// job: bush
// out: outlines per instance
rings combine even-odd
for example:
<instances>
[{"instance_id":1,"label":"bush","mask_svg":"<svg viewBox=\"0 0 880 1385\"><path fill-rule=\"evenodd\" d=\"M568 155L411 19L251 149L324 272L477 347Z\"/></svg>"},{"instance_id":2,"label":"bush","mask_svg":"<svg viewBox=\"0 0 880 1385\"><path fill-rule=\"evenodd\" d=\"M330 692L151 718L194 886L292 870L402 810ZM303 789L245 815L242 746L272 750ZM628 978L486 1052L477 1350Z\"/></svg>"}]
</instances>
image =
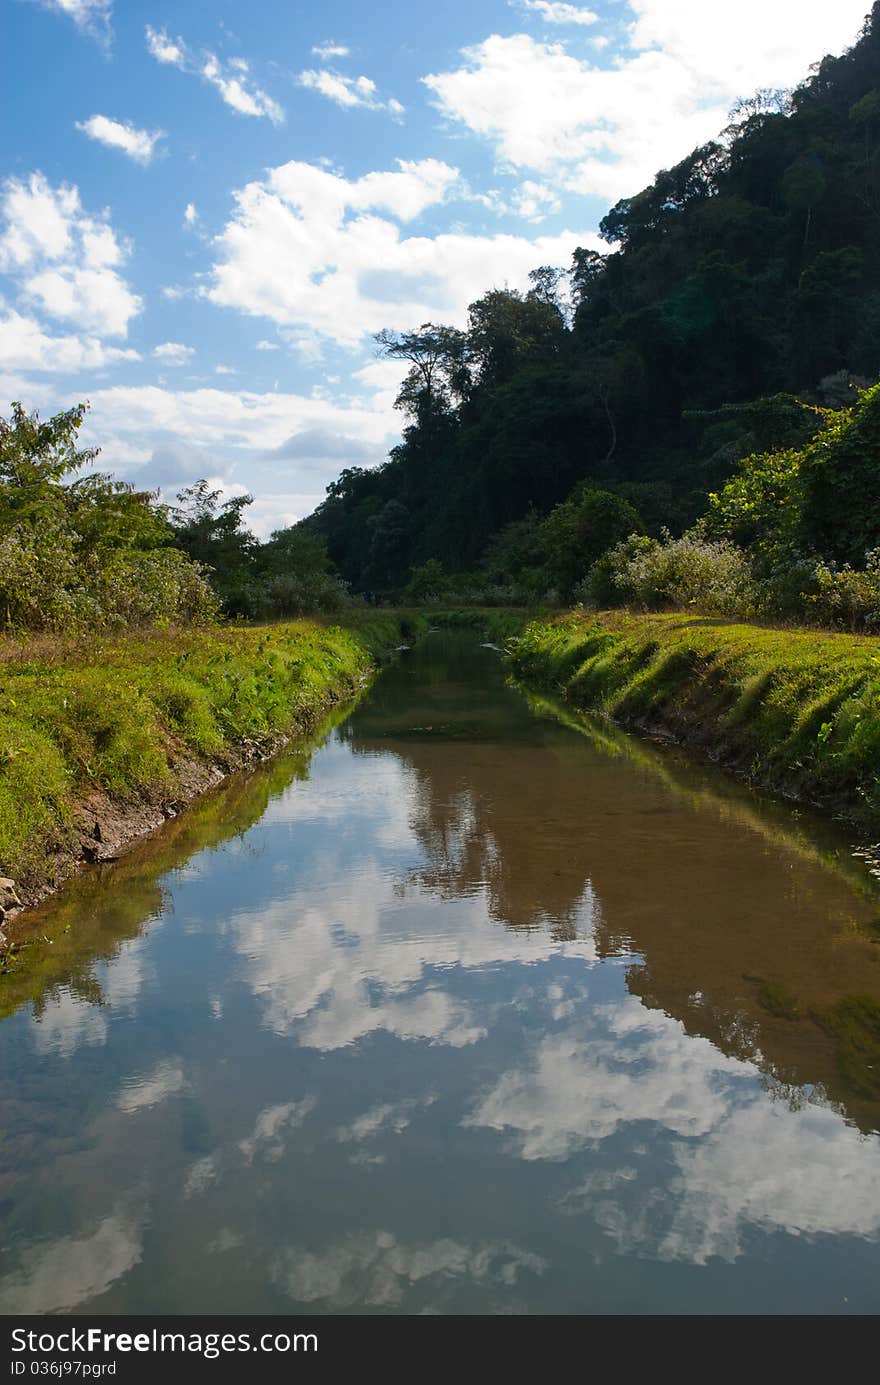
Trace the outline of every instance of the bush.
<instances>
[{"instance_id":1,"label":"bush","mask_svg":"<svg viewBox=\"0 0 880 1385\"><path fill-rule=\"evenodd\" d=\"M814 569L815 590L804 594L803 598L806 614L812 610L818 623L850 630L875 629L880 623L880 550L875 549L867 555L865 570L855 570L848 566L837 568L832 564L818 563Z\"/></svg>"},{"instance_id":2,"label":"bush","mask_svg":"<svg viewBox=\"0 0 880 1385\"><path fill-rule=\"evenodd\" d=\"M634 535L614 547L595 564L587 580L578 590L578 595L599 604L632 603L648 610L666 607L694 607L708 614L745 617L754 613L756 596L748 561L740 550L726 540L711 542L691 533L675 540L667 532L661 541Z\"/></svg>"},{"instance_id":3,"label":"bush","mask_svg":"<svg viewBox=\"0 0 880 1385\"><path fill-rule=\"evenodd\" d=\"M125 629L163 622L181 624L211 620L218 606L203 569L177 550L168 547L172 532L155 497L95 472L68 484L64 477L93 460L95 452L76 449L76 438L84 416L84 405L43 423L16 403L10 420L0 419L0 618L7 628L39 630Z\"/></svg>"},{"instance_id":4,"label":"bush","mask_svg":"<svg viewBox=\"0 0 880 1385\"><path fill-rule=\"evenodd\" d=\"M450 592L450 581L440 561L432 558L423 564L411 568L411 576L404 593L407 601L413 604L436 604L447 598Z\"/></svg>"},{"instance_id":5,"label":"bush","mask_svg":"<svg viewBox=\"0 0 880 1385\"><path fill-rule=\"evenodd\" d=\"M607 550L642 527L639 515L628 501L608 491L593 487L578 488L566 501L554 508L540 526L539 535L546 574L552 584L565 592L570 592Z\"/></svg>"}]
</instances>

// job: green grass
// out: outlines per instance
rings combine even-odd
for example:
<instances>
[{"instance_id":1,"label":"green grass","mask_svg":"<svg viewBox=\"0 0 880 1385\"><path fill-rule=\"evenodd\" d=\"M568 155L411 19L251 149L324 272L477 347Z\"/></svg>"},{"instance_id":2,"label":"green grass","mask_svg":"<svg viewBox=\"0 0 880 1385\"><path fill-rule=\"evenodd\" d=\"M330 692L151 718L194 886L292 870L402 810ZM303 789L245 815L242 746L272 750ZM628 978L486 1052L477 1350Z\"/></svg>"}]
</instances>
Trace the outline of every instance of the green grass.
<instances>
[{"instance_id":1,"label":"green grass","mask_svg":"<svg viewBox=\"0 0 880 1385\"><path fill-rule=\"evenodd\" d=\"M553 688L573 704L606 714L623 724L665 731L773 791L809 800L872 826L880 825L880 642L869 637L733 623L682 614L643 615L577 612L531 623L510 645L511 670L522 682Z\"/></svg>"},{"instance_id":2,"label":"green grass","mask_svg":"<svg viewBox=\"0 0 880 1385\"><path fill-rule=\"evenodd\" d=\"M398 613L357 612L335 625L311 619L270 625L160 631L116 639L0 641L0 871L29 889L51 877L53 856L69 842L75 806L91 788L101 789L122 802L174 793L176 765L182 757L209 760L222 757L246 740L267 740L309 726L321 709L358 688L381 655L400 643L404 621ZM417 615L406 618L410 636L426 621Z\"/></svg>"}]
</instances>

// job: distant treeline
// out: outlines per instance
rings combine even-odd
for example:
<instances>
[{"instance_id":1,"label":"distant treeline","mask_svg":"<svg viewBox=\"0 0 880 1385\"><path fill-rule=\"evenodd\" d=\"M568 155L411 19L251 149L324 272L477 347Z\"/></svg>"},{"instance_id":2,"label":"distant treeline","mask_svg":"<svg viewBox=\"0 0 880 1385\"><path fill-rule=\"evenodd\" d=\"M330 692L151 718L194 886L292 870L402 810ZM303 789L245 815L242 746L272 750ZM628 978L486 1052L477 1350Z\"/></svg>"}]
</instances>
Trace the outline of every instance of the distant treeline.
<instances>
[{"instance_id":1,"label":"distant treeline","mask_svg":"<svg viewBox=\"0 0 880 1385\"><path fill-rule=\"evenodd\" d=\"M762 91L735 107L728 128L639 193L618 203L600 223L608 254L578 248L570 268L538 267L526 293L494 288L471 305L466 330L427 322L411 332L378 334L378 351L407 368L397 403L405 418L402 441L376 470L344 469L313 516L259 543L245 525L249 496L226 500L201 480L168 505L102 474L81 474L96 454L76 450L82 405L45 423L15 404L10 420L0 420L0 618L10 627L62 629L208 619L214 613L258 619L337 607L351 599L498 604L582 601L696 609L867 628L880 626L880 395L872 383L880 377L880 2L850 52L820 63L793 92Z\"/></svg>"},{"instance_id":2,"label":"distant treeline","mask_svg":"<svg viewBox=\"0 0 880 1385\"><path fill-rule=\"evenodd\" d=\"M761 493L762 520L776 521L772 488L784 490L786 517L763 541L757 572L749 560L749 576L784 587L780 564L789 566L794 589L779 600L794 614L811 612L809 597L821 596L822 571L834 577L846 564L867 573L880 538L876 505L878 462L874 401L849 437L845 485L819 475L824 443L848 427L846 410L880 374L880 5L875 5L855 46L840 58L824 58L793 92L762 91L735 107L728 128L639 193L618 203L600 224L609 253L578 249L570 269L539 268L527 293L495 288L471 305L466 331L430 322L408 333L380 333L379 351L409 367L397 404L406 418L402 442L377 470L345 469L302 530L325 539L330 558L353 589L425 598L450 592L498 600L550 594L565 600L578 591L601 554L632 533L663 543L663 531L682 536L706 513L708 495L724 493L690 542L752 542L754 527L732 496ZM799 457L806 446L808 494L801 494ZM821 506L832 500L843 508L822 520Z\"/></svg>"}]
</instances>

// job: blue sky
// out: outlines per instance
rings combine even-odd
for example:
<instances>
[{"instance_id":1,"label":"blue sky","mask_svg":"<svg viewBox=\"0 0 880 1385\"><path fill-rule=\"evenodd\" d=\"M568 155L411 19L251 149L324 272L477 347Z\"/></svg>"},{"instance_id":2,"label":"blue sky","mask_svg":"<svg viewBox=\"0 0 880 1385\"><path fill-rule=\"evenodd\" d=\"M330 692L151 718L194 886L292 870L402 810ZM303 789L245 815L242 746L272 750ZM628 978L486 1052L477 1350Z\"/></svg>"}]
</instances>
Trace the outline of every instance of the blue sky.
<instances>
[{"instance_id":1,"label":"blue sky","mask_svg":"<svg viewBox=\"0 0 880 1385\"><path fill-rule=\"evenodd\" d=\"M445 0L442 4L194 0L4 0L3 121L0 137L0 395L45 413L90 399L89 439L104 446L100 464L140 486L160 486L165 497L203 474L230 493L254 492L251 525L262 535L311 511L342 466L376 463L394 441L401 421L392 408L399 370L373 356L372 332L435 320L464 324L467 303L492 286L526 287L528 271L542 263L567 264L577 244L592 244L604 210L718 131L733 100L762 86L792 86L824 52L840 52L855 39L869 0L620 0Z\"/></svg>"}]
</instances>

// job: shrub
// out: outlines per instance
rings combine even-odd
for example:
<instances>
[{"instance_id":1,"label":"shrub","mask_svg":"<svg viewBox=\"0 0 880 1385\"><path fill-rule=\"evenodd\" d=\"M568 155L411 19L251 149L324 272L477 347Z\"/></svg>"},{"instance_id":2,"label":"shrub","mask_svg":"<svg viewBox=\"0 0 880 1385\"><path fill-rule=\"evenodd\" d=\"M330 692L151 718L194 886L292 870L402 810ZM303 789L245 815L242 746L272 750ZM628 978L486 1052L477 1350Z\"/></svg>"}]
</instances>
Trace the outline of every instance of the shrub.
<instances>
[{"instance_id":1,"label":"shrub","mask_svg":"<svg viewBox=\"0 0 880 1385\"><path fill-rule=\"evenodd\" d=\"M565 501L554 508L540 526L539 535L545 570L551 584L569 593L608 549L642 527L639 515L628 501L609 491L594 487L580 487Z\"/></svg>"},{"instance_id":2,"label":"shrub","mask_svg":"<svg viewBox=\"0 0 880 1385\"><path fill-rule=\"evenodd\" d=\"M661 541L633 534L600 559L579 591L579 595L602 604L631 602L646 609L658 609L665 606L694 607L708 614L745 617L754 613L756 595L747 558L744 553L726 540L712 542L691 533L673 540L667 531Z\"/></svg>"},{"instance_id":3,"label":"shrub","mask_svg":"<svg viewBox=\"0 0 880 1385\"><path fill-rule=\"evenodd\" d=\"M217 604L203 569L180 552L167 546L172 535L161 506L154 505L155 497L95 472L70 483L65 478L94 459L94 451L77 450L76 439L84 418L84 405L43 423L16 403L10 420L0 419L0 617L7 628L61 630L130 628L162 622L180 624L207 621L215 615Z\"/></svg>"},{"instance_id":4,"label":"shrub","mask_svg":"<svg viewBox=\"0 0 880 1385\"><path fill-rule=\"evenodd\" d=\"M865 628L872 629L880 625L880 550L875 549L867 555L866 568L860 571L847 566L836 568L833 564L818 563L814 569L815 590L804 594L803 599L806 612L812 610L818 623L855 631Z\"/></svg>"},{"instance_id":5,"label":"shrub","mask_svg":"<svg viewBox=\"0 0 880 1385\"><path fill-rule=\"evenodd\" d=\"M442 601L450 593L450 582L440 561L433 558L419 566L412 567L410 580L405 589L405 595L408 602L415 604L433 604Z\"/></svg>"}]
</instances>

